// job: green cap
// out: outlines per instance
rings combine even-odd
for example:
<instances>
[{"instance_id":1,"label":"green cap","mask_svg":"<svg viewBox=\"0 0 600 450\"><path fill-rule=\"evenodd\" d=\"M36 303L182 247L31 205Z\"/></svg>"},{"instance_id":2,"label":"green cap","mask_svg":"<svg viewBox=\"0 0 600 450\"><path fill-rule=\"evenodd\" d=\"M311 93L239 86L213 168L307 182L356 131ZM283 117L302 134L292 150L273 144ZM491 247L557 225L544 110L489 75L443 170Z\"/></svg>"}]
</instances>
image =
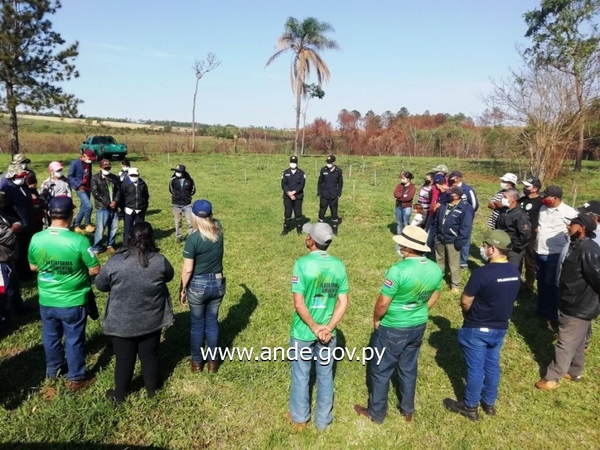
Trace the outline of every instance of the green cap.
<instances>
[{"instance_id":1,"label":"green cap","mask_svg":"<svg viewBox=\"0 0 600 450\"><path fill-rule=\"evenodd\" d=\"M496 229L497 230L488 230L486 233L476 236L476 240L485 242L491 246L495 247L502 250L509 250L511 247L511 239L509 235L504 231Z\"/></svg>"}]
</instances>

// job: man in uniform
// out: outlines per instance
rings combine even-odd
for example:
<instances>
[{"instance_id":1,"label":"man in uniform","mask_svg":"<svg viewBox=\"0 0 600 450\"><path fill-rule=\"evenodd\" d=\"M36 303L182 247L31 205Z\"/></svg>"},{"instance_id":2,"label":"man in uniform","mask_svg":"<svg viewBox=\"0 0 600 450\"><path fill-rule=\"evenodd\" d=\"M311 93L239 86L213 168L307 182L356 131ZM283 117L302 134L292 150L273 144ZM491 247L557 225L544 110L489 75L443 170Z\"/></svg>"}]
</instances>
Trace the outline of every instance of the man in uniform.
<instances>
[{"instance_id":1,"label":"man in uniform","mask_svg":"<svg viewBox=\"0 0 600 450\"><path fill-rule=\"evenodd\" d=\"M288 234L291 229L291 216L293 210L296 223L296 228L298 236L302 234L302 206L304 194L303 192L306 179L305 173L297 167L298 157L294 155L290 157L289 167L282 173L281 184L283 193L284 215L283 231L281 233L282 236Z\"/></svg>"},{"instance_id":2,"label":"man in uniform","mask_svg":"<svg viewBox=\"0 0 600 450\"><path fill-rule=\"evenodd\" d=\"M326 160L326 166L322 168L318 179L317 194L320 197L319 222L323 222L327 208L329 207L331 211L332 229L337 236L339 223L338 214L338 201L342 194L343 184L343 177L342 170L334 164L336 160L335 155L329 155Z\"/></svg>"},{"instance_id":3,"label":"man in uniform","mask_svg":"<svg viewBox=\"0 0 600 450\"><path fill-rule=\"evenodd\" d=\"M292 319L290 347L295 349L295 357L291 357L292 375L288 420L299 430L304 429L310 417L310 403L309 384L311 369L314 363L316 374L317 393L314 420L317 429L322 430L326 429L333 419L332 413L334 388L333 383L333 363L332 352L336 345L336 327L346 312L348 305L348 280L345 267L342 261L328 254L327 250L333 238L333 229L327 223L305 223L302 230L307 233L305 244L310 253L297 260L294 266L292 280L293 301L295 312Z\"/></svg>"},{"instance_id":4,"label":"man in uniform","mask_svg":"<svg viewBox=\"0 0 600 450\"><path fill-rule=\"evenodd\" d=\"M497 222L497 229L503 230L510 236L511 242L511 247L508 253L508 260L518 268L520 268L525 250L531 239L531 225L529 217L523 209L519 207L518 202L520 195L516 189L509 189L503 193L503 197L501 201L505 208L500 211Z\"/></svg>"}]
</instances>

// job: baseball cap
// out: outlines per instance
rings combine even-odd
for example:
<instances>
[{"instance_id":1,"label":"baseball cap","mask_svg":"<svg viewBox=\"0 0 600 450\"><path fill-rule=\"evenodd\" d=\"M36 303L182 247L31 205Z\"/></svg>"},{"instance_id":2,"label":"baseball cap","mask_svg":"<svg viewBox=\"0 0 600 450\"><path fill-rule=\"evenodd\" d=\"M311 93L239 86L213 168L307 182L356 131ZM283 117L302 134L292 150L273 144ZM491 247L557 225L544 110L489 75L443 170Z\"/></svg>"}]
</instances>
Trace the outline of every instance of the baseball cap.
<instances>
[{"instance_id":1,"label":"baseball cap","mask_svg":"<svg viewBox=\"0 0 600 450\"><path fill-rule=\"evenodd\" d=\"M59 162L58 161L54 161L50 163L48 167L49 169L49 171L54 172L59 171L63 169L63 165Z\"/></svg>"},{"instance_id":2,"label":"baseball cap","mask_svg":"<svg viewBox=\"0 0 600 450\"><path fill-rule=\"evenodd\" d=\"M108 159L105 159L101 160L99 164L100 164L100 168L104 169L105 168L111 168L111 163Z\"/></svg>"},{"instance_id":3,"label":"baseball cap","mask_svg":"<svg viewBox=\"0 0 600 450\"><path fill-rule=\"evenodd\" d=\"M455 170L456 171L452 171L448 176L448 178L463 178L463 175L461 171Z\"/></svg>"},{"instance_id":4,"label":"baseball cap","mask_svg":"<svg viewBox=\"0 0 600 450\"><path fill-rule=\"evenodd\" d=\"M444 175L440 174L435 174L434 177L433 182L434 180L434 184L446 184L446 179Z\"/></svg>"},{"instance_id":5,"label":"baseball cap","mask_svg":"<svg viewBox=\"0 0 600 450\"><path fill-rule=\"evenodd\" d=\"M571 223L575 223L585 227L587 231L595 231L597 227L596 223L593 219L592 217L587 214L583 213L585 214L580 214L575 217L576 218L571 219Z\"/></svg>"},{"instance_id":6,"label":"baseball cap","mask_svg":"<svg viewBox=\"0 0 600 450\"><path fill-rule=\"evenodd\" d=\"M483 234L476 236L477 240L485 242L490 245L499 249L504 250L509 250L511 246L511 239L509 235L503 230L496 229L494 230L489 230Z\"/></svg>"},{"instance_id":7,"label":"baseball cap","mask_svg":"<svg viewBox=\"0 0 600 450\"><path fill-rule=\"evenodd\" d=\"M139 176L139 169L134 167L130 167L127 173L129 174L127 175L135 175Z\"/></svg>"},{"instance_id":8,"label":"baseball cap","mask_svg":"<svg viewBox=\"0 0 600 450\"><path fill-rule=\"evenodd\" d=\"M600 215L600 201L594 200L593 200L586 203L580 208L578 208L578 211L585 214L590 213L596 215Z\"/></svg>"},{"instance_id":9,"label":"baseball cap","mask_svg":"<svg viewBox=\"0 0 600 450\"><path fill-rule=\"evenodd\" d=\"M507 182L513 183L515 186L518 182L518 178L515 174L511 173L507 173L500 177L500 180Z\"/></svg>"},{"instance_id":10,"label":"baseball cap","mask_svg":"<svg viewBox=\"0 0 600 450\"><path fill-rule=\"evenodd\" d=\"M329 155L326 160L327 163L332 163L336 161L336 157L333 155Z\"/></svg>"},{"instance_id":11,"label":"baseball cap","mask_svg":"<svg viewBox=\"0 0 600 450\"><path fill-rule=\"evenodd\" d=\"M551 185L545 188L545 189L540 195L544 197L549 196L558 198L562 199L563 195L563 191L559 186Z\"/></svg>"},{"instance_id":12,"label":"baseball cap","mask_svg":"<svg viewBox=\"0 0 600 450\"><path fill-rule=\"evenodd\" d=\"M464 193L463 189L459 186L456 186L454 185L450 187L449 192L453 193L460 196L461 198L464 194Z\"/></svg>"},{"instance_id":13,"label":"baseball cap","mask_svg":"<svg viewBox=\"0 0 600 450\"><path fill-rule=\"evenodd\" d=\"M321 245L325 245L330 243L333 238L333 231L330 225L323 222L319 222L315 224L305 223L302 228L303 232L307 233L316 242Z\"/></svg>"},{"instance_id":14,"label":"baseball cap","mask_svg":"<svg viewBox=\"0 0 600 450\"><path fill-rule=\"evenodd\" d=\"M541 189L542 185L541 181L537 178L533 177L522 181L522 184L527 187L531 187L532 186L538 188L536 189Z\"/></svg>"},{"instance_id":15,"label":"baseball cap","mask_svg":"<svg viewBox=\"0 0 600 450\"><path fill-rule=\"evenodd\" d=\"M61 215L70 214L75 208L71 198L65 195L61 195L52 198L49 203L48 211L51 215L54 214Z\"/></svg>"},{"instance_id":16,"label":"baseball cap","mask_svg":"<svg viewBox=\"0 0 600 450\"><path fill-rule=\"evenodd\" d=\"M292 163L297 163L298 161L298 157L294 155L292 155L291 157L290 155L290 159L289 162Z\"/></svg>"},{"instance_id":17,"label":"baseball cap","mask_svg":"<svg viewBox=\"0 0 600 450\"><path fill-rule=\"evenodd\" d=\"M193 214L201 218L206 218L212 215L212 206L209 201L204 199L200 199L195 201L192 207Z\"/></svg>"},{"instance_id":18,"label":"baseball cap","mask_svg":"<svg viewBox=\"0 0 600 450\"><path fill-rule=\"evenodd\" d=\"M186 170L186 169L185 165L181 164L177 164L176 167L171 169L172 171L181 172L185 172Z\"/></svg>"},{"instance_id":19,"label":"baseball cap","mask_svg":"<svg viewBox=\"0 0 600 450\"><path fill-rule=\"evenodd\" d=\"M18 153L13 156L13 163L18 164L24 164L32 162L22 153Z\"/></svg>"},{"instance_id":20,"label":"baseball cap","mask_svg":"<svg viewBox=\"0 0 600 450\"><path fill-rule=\"evenodd\" d=\"M439 164L439 165L433 168L432 170L435 172L443 172L444 174L448 173L448 169L447 166L443 164Z\"/></svg>"},{"instance_id":21,"label":"baseball cap","mask_svg":"<svg viewBox=\"0 0 600 450\"><path fill-rule=\"evenodd\" d=\"M87 157L91 160L94 161L96 160L96 156L94 152L88 149L85 149L82 154Z\"/></svg>"}]
</instances>

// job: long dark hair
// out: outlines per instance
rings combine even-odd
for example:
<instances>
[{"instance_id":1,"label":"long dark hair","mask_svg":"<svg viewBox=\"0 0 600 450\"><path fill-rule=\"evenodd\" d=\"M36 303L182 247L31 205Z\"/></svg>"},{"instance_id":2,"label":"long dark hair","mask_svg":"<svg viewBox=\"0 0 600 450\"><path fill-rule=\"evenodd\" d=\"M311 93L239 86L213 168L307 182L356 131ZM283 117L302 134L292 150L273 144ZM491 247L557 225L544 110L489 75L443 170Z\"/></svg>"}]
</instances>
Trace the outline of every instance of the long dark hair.
<instances>
[{"instance_id":1,"label":"long dark hair","mask_svg":"<svg viewBox=\"0 0 600 450\"><path fill-rule=\"evenodd\" d=\"M128 247L128 251L137 251L139 263L143 267L148 267L148 255L159 250L156 246L153 237L153 229L150 223L146 222L142 222L134 225L131 231Z\"/></svg>"}]
</instances>

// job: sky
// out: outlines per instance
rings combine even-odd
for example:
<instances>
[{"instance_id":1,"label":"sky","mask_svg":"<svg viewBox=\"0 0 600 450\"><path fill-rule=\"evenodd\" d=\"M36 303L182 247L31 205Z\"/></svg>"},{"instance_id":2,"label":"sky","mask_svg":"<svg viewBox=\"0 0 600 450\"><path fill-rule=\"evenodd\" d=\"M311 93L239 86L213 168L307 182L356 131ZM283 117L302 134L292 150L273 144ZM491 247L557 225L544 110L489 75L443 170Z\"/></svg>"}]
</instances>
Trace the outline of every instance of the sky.
<instances>
[{"instance_id":1,"label":"sky","mask_svg":"<svg viewBox=\"0 0 600 450\"><path fill-rule=\"evenodd\" d=\"M388 110L394 113L405 106L412 115L427 111L476 116L486 109L480 97L491 90L491 79L499 79L507 74L508 68L519 66L516 44L527 45L523 13L539 6L539 0L306 0L299 2L280 0L143 0L62 0L62 9L52 18L55 28L68 43L79 41L79 55L75 62L81 77L66 84L64 89L84 100L78 111L85 116L162 120L191 121L195 78L193 68L194 60L204 59L209 51L215 54L222 64L200 80L195 119L200 123L245 126L294 128L295 100L289 81L290 55L283 55L266 69L264 64L275 51L275 45L289 16L302 20L311 16L330 23L336 31L329 36L339 43L342 51L323 51L322 56L331 71L331 81L324 86L325 98L312 100L307 112L307 123L321 116L335 125L340 109L357 110L363 114L370 110L380 114Z\"/></svg>"}]
</instances>

